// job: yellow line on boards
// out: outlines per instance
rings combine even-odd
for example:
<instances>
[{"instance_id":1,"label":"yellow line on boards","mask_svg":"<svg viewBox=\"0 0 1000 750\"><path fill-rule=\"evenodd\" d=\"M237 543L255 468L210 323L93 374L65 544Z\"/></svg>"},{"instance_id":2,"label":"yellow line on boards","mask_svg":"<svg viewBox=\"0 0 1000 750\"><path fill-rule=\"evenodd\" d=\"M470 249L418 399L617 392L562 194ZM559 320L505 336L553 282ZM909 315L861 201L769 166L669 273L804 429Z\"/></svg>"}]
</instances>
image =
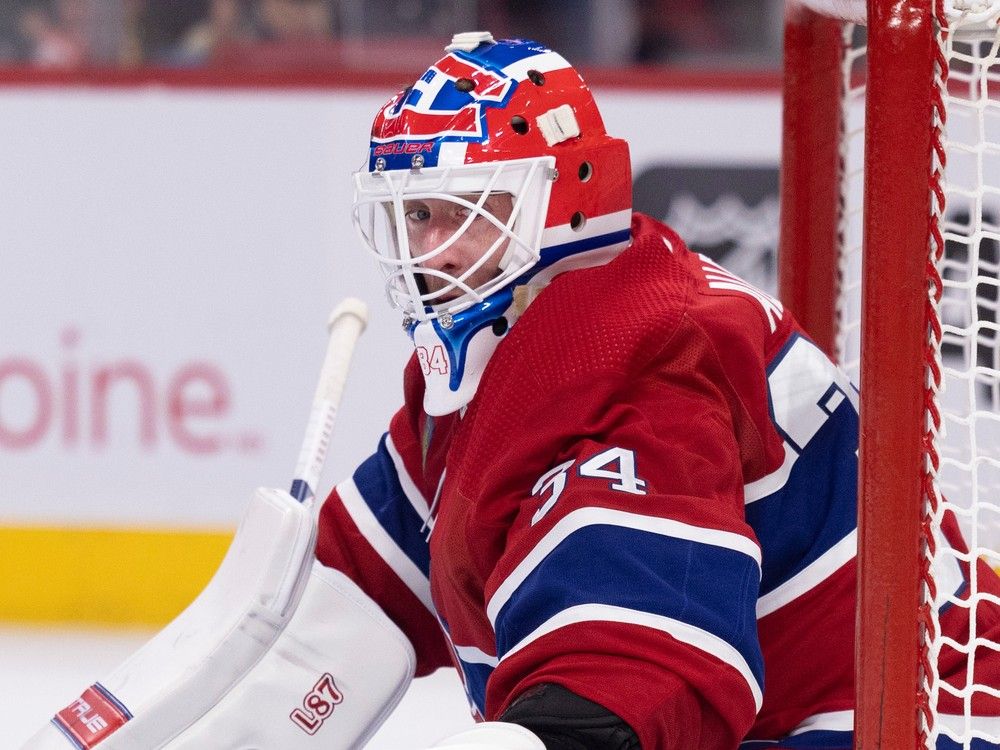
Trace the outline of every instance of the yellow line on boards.
<instances>
[{"instance_id":1,"label":"yellow line on boards","mask_svg":"<svg viewBox=\"0 0 1000 750\"><path fill-rule=\"evenodd\" d=\"M69 528L28 526L14 527L0 527L0 620L39 623L88 623L104 625L161 625L169 621L199 594L219 566L234 532Z\"/></svg>"},{"instance_id":2,"label":"yellow line on boards","mask_svg":"<svg viewBox=\"0 0 1000 750\"><path fill-rule=\"evenodd\" d=\"M175 530L105 529L27 526L0 528L0 621L108 625L165 625L202 591L218 568L235 532Z\"/></svg>"}]
</instances>

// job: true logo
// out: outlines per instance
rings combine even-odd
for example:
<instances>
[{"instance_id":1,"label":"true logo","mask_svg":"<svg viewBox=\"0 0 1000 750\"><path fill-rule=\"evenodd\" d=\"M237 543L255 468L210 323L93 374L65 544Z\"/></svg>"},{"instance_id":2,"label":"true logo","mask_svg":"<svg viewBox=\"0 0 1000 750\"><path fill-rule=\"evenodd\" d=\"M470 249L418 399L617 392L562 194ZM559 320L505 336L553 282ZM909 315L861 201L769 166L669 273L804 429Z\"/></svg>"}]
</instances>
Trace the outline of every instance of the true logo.
<instances>
[{"instance_id":1,"label":"true logo","mask_svg":"<svg viewBox=\"0 0 1000 750\"><path fill-rule=\"evenodd\" d=\"M52 722L79 750L89 750L119 729L133 716L124 705L98 682L84 691L82 695L53 717Z\"/></svg>"}]
</instances>

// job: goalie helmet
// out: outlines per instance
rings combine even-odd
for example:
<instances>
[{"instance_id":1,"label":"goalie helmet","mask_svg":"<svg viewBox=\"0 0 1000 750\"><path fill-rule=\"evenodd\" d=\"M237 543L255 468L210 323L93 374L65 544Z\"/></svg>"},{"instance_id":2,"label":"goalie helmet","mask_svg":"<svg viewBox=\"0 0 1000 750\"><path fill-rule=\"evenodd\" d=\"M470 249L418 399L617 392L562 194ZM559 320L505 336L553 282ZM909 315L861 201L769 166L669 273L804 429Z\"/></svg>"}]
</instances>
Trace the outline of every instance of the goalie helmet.
<instances>
[{"instance_id":1,"label":"goalie helmet","mask_svg":"<svg viewBox=\"0 0 1000 750\"><path fill-rule=\"evenodd\" d=\"M631 212L631 175L627 143L607 135L600 113L585 82L563 57L537 43L524 40L494 40L488 32L457 34L441 59L381 109L374 120L367 164L354 175L354 222L364 246L378 258L385 274L388 300L404 312L404 326L414 342L426 382L424 409L430 415L451 413L471 401L490 356L538 289L560 272L605 263L629 244Z\"/></svg>"}]
</instances>

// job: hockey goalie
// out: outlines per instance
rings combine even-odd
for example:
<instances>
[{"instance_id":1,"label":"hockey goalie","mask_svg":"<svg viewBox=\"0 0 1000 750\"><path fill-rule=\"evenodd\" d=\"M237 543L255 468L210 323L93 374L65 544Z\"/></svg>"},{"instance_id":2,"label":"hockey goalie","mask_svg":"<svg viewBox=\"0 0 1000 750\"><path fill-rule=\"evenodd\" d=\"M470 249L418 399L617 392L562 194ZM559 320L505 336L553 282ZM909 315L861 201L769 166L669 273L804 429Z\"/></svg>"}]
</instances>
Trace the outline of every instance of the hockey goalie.
<instances>
[{"instance_id":1,"label":"hockey goalie","mask_svg":"<svg viewBox=\"0 0 1000 750\"><path fill-rule=\"evenodd\" d=\"M406 368L404 402L374 452L315 509L278 490L259 490L221 570L195 605L108 678L88 688L29 743L28 748L338 749L360 747L390 712L411 678L445 667L458 669L478 725L437 745L455 750L851 748L853 713L858 393L776 300L689 249L670 228L632 210L629 147L607 133L589 88L565 58L539 44L474 32L455 36L442 58L376 113L366 164L355 174L353 215L362 246L378 259L415 351ZM980 607L979 636L1000 640L1000 616ZM941 621L961 633L963 609L955 607ZM997 700L977 707L983 715L1000 715ZM981 667L1000 676L994 657ZM970 571L955 570L956 589Z\"/></svg>"}]
</instances>

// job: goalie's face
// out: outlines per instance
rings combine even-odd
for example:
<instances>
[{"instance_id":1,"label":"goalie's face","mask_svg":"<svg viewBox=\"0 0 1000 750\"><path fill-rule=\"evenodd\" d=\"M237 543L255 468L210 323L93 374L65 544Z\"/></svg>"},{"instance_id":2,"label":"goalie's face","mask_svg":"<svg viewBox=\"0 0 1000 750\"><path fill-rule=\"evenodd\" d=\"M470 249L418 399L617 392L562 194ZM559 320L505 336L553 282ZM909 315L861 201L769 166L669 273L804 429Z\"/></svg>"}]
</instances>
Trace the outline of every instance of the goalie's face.
<instances>
[{"instance_id":1,"label":"goalie's face","mask_svg":"<svg viewBox=\"0 0 1000 750\"><path fill-rule=\"evenodd\" d=\"M386 276L386 289L391 302L405 311L408 321L426 321L446 314L451 316L487 301L488 297L513 283L537 262L554 171L553 157L532 158L444 167L365 171L355 173L354 223L366 248L378 257Z\"/></svg>"},{"instance_id":2,"label":"goalie's face","mask_svg":"<svg viewBox=\"0 0 1000 750\"><path fill-rule=\"evenodd\" d=\"M461 202L445 199L410 200L404 202L404 223L409 246L414 255L425 258L419 265L416 276L422 292L438 303L448 302L462 295L464 287L479 289L500 274L500 260L504 255L509 241L500 227L507 225L513 210L512 196L505 193L485 195L467 194L458 197Z\"/></svg>"}]
</instances>

